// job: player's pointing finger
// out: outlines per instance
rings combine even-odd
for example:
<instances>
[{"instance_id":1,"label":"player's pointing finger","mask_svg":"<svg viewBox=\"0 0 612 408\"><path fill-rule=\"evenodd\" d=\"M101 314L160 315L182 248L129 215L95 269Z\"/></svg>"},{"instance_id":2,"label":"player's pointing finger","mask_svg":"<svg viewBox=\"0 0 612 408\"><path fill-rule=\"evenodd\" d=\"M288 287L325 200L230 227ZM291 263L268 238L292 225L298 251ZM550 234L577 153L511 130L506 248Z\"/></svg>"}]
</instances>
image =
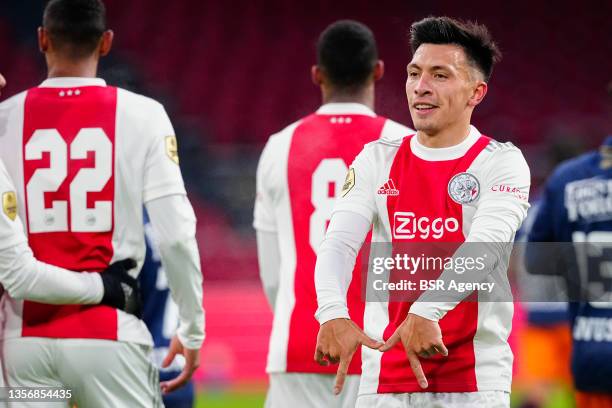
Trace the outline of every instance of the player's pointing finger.
<instances>
[{"instance_id":1,"label":"player's pointing finger","mask_svg":"<svg viewBox=\"0 0 612 408\"><path fill-rule=\"evenodd\" d=\"M407 352L407 356L409 360L411 368L418 382L420 387L424 389L428 387L428 383L426 378L419 360L417 356L411 352Z\"/></svg>"}]
</instances>

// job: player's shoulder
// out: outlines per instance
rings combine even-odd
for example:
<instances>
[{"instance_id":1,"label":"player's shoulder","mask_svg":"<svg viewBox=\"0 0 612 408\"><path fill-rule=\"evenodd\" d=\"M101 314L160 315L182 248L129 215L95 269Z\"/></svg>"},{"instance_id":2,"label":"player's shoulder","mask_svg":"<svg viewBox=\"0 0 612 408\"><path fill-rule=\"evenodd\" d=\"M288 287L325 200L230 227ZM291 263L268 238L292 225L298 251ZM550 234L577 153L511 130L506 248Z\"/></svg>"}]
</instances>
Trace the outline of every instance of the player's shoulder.
<instances>
[{"instance_id":1,"label":"player's shoulder","mask_svg":"<svg viewBox=\"0 0 612 408\"><path fill-rule=\"evenodd\" d=\"M279 131L270 135L267 141L266 146L275 146L281 144L289 143L295 131L307 118L302 118L288 125Z\"/></svg>"},{"instance_id":2,"label":"player's shoulder","mask_svg":"<svg viewBox=\"0 0 612 408\"><path fill-rule=\"evenodd\" d=\"M165 112L164 106L158 101L150 97L122 88L117 87L118 109L127 114L139 117L145 117L150 119L150 115Z\"/></svg>"},{"instance_id":3,"label":"player's shoulder","mask_svg":"<svg viewBox=\"0 0 612 408\"><path fill-rule=\"evenodd\" d=\"M494 167L498 167L507 162L513 162L516 164L527 166L526 160L521 149L510 141L502 142L496 139L483 135L488 141L481 153L484 163Z\"/></svg>"},{"instance_id":4,"label":"player's shoulder","mask_svg":"<svg viewBox=\"0 0 612 408\"><path fill-rule=\"evenodd\" d=\"M0 103L0 111L8 111L16 108L22 105L24 101L27 94L28 90L26 90L12 96L8 98Z\"/></svg>"},{"instance_id":5,"label":"player's shoulder","mask_svg":"<svg viewBox=\"0 0 612 408\"><path fill-rule=\"evenodd\" d=\"M484 149L485 151L495 155L499 155L505 152L511 152L523 154L520 149L510 141L506 142L501 142L493 138L488 137L489 140L487 144Z\"/></svg>"},{"instance_id":6,"label":"player's shoulder","mask_svg":"<svg viewBox=\"0 0 612 408\"><path fill-rule=\"evenodd\" d=\"M385 121L379 138L365 145L365 149L379 149L398 148L403 142L405 138L415 134L414 130L388 118L380 117Z\"/></svg>"}]
</instances>

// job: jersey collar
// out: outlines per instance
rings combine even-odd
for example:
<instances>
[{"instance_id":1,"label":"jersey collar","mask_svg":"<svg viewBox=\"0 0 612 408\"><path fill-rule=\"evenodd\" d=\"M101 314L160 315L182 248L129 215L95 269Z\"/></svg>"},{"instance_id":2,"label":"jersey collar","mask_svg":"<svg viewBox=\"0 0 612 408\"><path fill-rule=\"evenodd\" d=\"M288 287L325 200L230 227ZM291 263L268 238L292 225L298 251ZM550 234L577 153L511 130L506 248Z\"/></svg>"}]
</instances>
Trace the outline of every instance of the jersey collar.
<instances>
[{"instance_id":1,"label":"jersey collar","mask_svg":"<svg viewBox=\"0 0 612 408\"><path fill-rule=\"evenodd\" d=\"M467 137L463 141L456 145L442 148L431 148L420 144L415 134L410 140L410 146L413 153L418 157L424 160L431 161L455 160L463 156L476 142L480 138L481 134L475 127L470 125L470 131Z\"/></svg>"},{"instance_id":2,"label":"jersey collar","mask_svg":"<svg viewBox=\"0 0 612 408\"><path fill-rule=\"evenodd\" d=\"M47 79L40 84L39 87L48 88L66 88L84 86L106 86L106 83L103 79L99 78L73 77L56 77Z\"/></svg>"},{"instance_id":3,"label":"jersey collar","mask_svg":"<svg viewBox=\"0 0 612 408\"><path fill-rule=\"evenodd\" d=\"M328 115L362 115L374 117L376 116L375 112L368 107L362 104L358 103L328 103L321 106L316 112L317 114Z\"/></svg>"}]
</instances>

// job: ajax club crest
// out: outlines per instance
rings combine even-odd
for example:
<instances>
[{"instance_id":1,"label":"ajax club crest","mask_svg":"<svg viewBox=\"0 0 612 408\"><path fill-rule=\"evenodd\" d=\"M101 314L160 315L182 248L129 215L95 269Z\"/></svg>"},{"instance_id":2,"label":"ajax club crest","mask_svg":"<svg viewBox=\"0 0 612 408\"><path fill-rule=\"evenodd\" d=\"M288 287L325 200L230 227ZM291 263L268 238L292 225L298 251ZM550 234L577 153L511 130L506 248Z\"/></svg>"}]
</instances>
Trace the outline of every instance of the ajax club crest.
<instances>
[{"instance_id":1,"label":"ajax club crest","mask_svg":"<svg viewBox=\"0 0 612 408\"><path fill-rule=\"evenodd\" d=\"M466 172L462 172L457 174L450 179L448 186L448 194L457 204L468 204L473 202L478 198L480 191L480 185L476 177L471 174Z\"/></svg>"}]
</instances>

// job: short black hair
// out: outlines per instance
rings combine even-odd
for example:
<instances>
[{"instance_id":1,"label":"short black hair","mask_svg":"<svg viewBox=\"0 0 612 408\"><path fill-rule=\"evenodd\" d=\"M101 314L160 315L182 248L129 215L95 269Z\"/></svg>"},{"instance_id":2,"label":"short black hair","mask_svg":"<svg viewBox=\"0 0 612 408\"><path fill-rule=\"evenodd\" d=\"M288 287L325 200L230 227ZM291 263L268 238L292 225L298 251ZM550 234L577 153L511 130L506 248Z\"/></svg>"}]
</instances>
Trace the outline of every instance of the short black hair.
<instances>
[{"instance_id":1,"label":"short black hair","mask_svg":"<svg viewBox=\"0 0 612 408\"><path fill-rule=\"evenodd\" d=\"M363 86L370 77L378 60L378 52L376 42L372 31L362 23L352 20L340 20L327 27L319 37L317 45L317 63L333 86L346 90L353 90Z\"/></svg>"},{"instance_id":2,"label":"short black hair","mask_svg":"<svg viewBox=\"0 0 612 408\"><path fill-rule=\"evenodd\" d=\"M469 62L475 66L485 77L485 81L489 81L492 73L494 64L501 60L501 53L495 42L493 41L490 33L486 26L470 21L466 22L446 17L428 17L412 24L410 31L411 36L410 43L411 49L413 53L423 44L454 44L460 46L464 51Z\"/></svg>"},{"instance_id":3,"label":"short black hair","mask_svg":"<svg viewBox=\"0 0 612 408\"><path fill-rule=\"evenodd\" d=\"M88 56L95 50L102 35L106 30L106 10L104 4L101 0L49 0L45 7L43 17L43 26L47 31L55 48L65 53L68 57L76 59Z\"/></svg>"}]
</instances>

